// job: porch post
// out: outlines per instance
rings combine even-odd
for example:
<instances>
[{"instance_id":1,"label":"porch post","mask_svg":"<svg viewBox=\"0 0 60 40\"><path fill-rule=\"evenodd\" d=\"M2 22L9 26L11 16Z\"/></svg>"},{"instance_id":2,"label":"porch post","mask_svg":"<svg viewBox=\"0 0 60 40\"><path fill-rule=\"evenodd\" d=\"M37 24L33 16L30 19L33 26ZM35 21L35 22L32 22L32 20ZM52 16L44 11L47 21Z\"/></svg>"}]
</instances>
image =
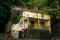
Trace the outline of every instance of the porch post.
<instances>
[{"instance_id":1,"label":"porch post","mask_svg":"<svg viewBox=\"0 0 60 40\"><path fill-rule=\"evenodd\" d=\"M27 28L28 26L29 18L27 18Z\"/></svg>"},{"instance_id":2,"label":"porch post","mask_svg":"<svg viewBox=\"0 0 60 40\"><path fill-rule=\"evenodd\" d=\"M25 28L24 21L25 20L23 16L23 28ZM24 38L24 31L23 29L22 37Z\"/></svg>"},{"instance_id":3,"label":"porch post","mask_svg":"<svg viewBox=\"0 0 60 40\"><path fill-rule=\"evenodd\" d=\"M40 26L39 27L40 24L40 20L38 18L38 29Z\"/></svg>"},{"instance_id":4,"label":"porch post","mask_svg":"<svg viewBox=\"0 0 60 40\"><path fill-rule=\"evenodd\" d=\"M28 24L29 18L27 18L27 28L28 26ZM28 28L27 29L27 38L28 36Z\"/></svg>"},{"instance_id":5,"label":"porch post","mask_svg":"<svg viewBox=\"0 0 60 40\"><path fill-rule=\"evenodd\" d=\"M23 27L25 28L24 22L25 18L24 16L23 18Z\"/></svg>"}]
</instances>

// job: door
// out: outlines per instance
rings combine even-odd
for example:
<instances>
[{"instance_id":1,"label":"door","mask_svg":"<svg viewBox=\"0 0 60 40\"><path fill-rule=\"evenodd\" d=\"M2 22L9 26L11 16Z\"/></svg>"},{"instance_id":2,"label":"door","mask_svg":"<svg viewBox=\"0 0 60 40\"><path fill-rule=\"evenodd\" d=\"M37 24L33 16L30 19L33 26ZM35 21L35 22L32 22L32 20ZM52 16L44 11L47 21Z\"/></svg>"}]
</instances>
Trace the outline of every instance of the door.
<instances>
[{"instance_id":1,"label":"door","mask_svg":"<svg viewBox=\"0 0 60 40\"><path fill-rule=\"evenodd\" d=\"M19 31L19 33L18 38L22 38L22 31Z\"/></svg>"},{"instance_id":2,"label":"door","mask_svg":"<svg viewBox=\"0 0 60 40\"><path fill-rule=\"evenodd\" d=\"M34 21L30 21L31 22L31 26L33 29L34 25Z\"/></svg>"}]
</instances>

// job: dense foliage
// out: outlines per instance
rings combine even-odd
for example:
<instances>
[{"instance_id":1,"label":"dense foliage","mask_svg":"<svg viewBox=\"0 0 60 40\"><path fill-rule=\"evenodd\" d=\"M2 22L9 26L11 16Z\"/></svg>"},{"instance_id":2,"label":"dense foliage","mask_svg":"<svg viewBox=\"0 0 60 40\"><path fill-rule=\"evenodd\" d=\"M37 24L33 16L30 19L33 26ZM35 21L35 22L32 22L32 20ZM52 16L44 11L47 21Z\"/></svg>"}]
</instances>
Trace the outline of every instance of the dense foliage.
<instances>
[{"instance_id":1,"label":"dense foliage","mask_svg":"<svg viewBox=\"0 0 60 40\"><path fill-rule=\"evenodd\" d=\"M51 19L52 23L51 23L53 27L51 28L56 29L54 28L56 25L56 21L59 21L60 23L60 0L0 0L0 23L7 23L9 20L11 16L11 10L10 10L12 6L19 6L26 7L30 9L34 9L37 10L38 13L38 9L40 12L42 9L42 12L47 12L50 16L51 14Z\"/></svg>"},{"instance_id":2,"label":"dense foliage","mask_svg":"<svg viewBox=\"0 0 60 40\"><path fill-rule=\"evenodd\" d=\"M42 39L46 38L49 39L50 38L50 34L49 31L47 31L36 29L26 29L24 30L25 38L33 39L37 39L44 38ZM28 30L28 31L27 32L27 30Z\"/></svg>"},{"instance_id":3,"label":"dense foliage","mask_svg":"<svg viewBox=\"0 0 60 40\"><path fill-rule=\"evenodd\" d=\"M8 0L1 0L1 2L0 3L1 5L0 4L1 12L2 10L4 11L5 10L5 13L7 10L10 10L10 7L12 7L12 6L25 6L28 7L29 9L32 9L32 8L36 10L42 10L48 12L48 14L50 14L50 15L55 15L57 20L58 19L58 20L60 19L60 14L59 13L60 12L60 1L59 0L18 0L18 1L17 0L10 0L8 1ZM3 10L3 9L5 9Z\"/></svg>"},{"instance_id":4,"label":"dense foliage","mask_svg":"<svg viewBox=\"0 0 60 40\"><path fill-rule=\"evenodd\" d=\"M5 31L5 27L9 20L10 20L11 16L11 9L10 5L6 2L0 0L1 1L0 4L0 32L4 32Z\"/></svg>"},{"instance_id":5,"label":"dense foliage","mask_svg":"<svg viewBox=\"0 0 60 40\"><path fill-rule=\"evenodd\" d=\"M0 23L8 22L9 19L11 15L10 9L11 9L9 4L5 2L0 2Z\"/></svg>"},{"instance_id":6,"label":"dense foliage","mask_svg":"<svg viewBox=\"0 0 60 40\"><path fill-rule=\"evenodd\" d=\"M12 18L11 16L11 21L14 25L15 24L19 23L20 19L22 16L22 11L17 11L16 16L15 14Z\"/></svg>"}]
</instances>

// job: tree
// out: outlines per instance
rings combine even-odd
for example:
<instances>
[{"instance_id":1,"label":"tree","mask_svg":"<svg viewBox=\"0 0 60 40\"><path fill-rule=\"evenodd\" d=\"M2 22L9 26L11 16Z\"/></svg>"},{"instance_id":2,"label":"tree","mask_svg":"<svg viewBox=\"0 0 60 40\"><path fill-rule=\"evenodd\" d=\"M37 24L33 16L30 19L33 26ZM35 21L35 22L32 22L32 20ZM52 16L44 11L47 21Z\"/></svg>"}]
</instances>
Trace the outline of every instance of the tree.
<instances>
[{"instance_id":1,"label":"tree","mask_svg":"<svg viewBox=\"0 0 60 40\"><path fill-rule=\"evenodd\" d=\"M11 8L9 4L7 2L1 1L0 4L0 32L4 32L5 26L8 22L10 20L11 14Z\"/></svg>"},{"instance_id":2,"label":"tree","mask_svg":"<svg viewBox=\"0 0 60 40\"><path fill-rule=\"evenodd\" d=\"M53 34L57 33L58 29L57 31L58 28L57 25L56 25L59 20L60 23L60 1L58 0L53 0L52 2L51 0L49 4L47 4L47 7L44 7L43 10L47 12L48 12L49 15L51 15L51 26L52 32ZM49 5L49 6L48 7L48 5Z\"/></svg>"},{"instance_id":3,"label":"tree","mask_svg":"<svg viewBox=\"0 0 60 40\"><path fill-rule=\"evenodd\" d=\"M33 9L31 8L38 10L39 8L39 10L43 8L45 5L47 1L48 0L29 0L26 5L27 5L28 8Z\"/></svg>"}]
</instances>

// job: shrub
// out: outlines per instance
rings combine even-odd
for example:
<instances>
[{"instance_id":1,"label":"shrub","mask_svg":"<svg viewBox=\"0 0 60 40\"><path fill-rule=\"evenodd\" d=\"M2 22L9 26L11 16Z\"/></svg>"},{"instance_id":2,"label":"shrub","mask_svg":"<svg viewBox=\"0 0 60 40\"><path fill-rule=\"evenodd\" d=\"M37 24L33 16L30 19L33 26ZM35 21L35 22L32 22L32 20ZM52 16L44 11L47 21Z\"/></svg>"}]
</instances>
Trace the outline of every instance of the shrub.
<instances>
[{"instance_id":1,"label":"shrub","mask_svg":"<svg viewBox=\"0 0 60 40\"><path fill-rule=\"evenodd\" d=\"M46 30L46 31L38 29L27 29L24 31L25 35L26 38L35 39L46 38L50 38L50 34L49 31ZM29 32L27 32L27 31L28 31ZM27 34L28 33L28 36Z\"/></svg>"}]
</instances>

